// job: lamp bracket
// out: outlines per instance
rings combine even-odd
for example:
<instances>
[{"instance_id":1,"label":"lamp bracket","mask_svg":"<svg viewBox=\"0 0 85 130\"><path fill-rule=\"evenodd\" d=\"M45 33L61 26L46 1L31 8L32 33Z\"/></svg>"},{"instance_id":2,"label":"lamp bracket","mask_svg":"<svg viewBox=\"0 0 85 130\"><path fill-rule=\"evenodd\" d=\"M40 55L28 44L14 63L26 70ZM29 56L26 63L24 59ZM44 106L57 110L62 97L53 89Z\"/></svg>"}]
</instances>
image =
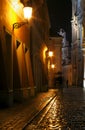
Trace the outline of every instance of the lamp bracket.
<instances>
[{"instance_id":1,"label":"lamp bracket","mask_svg":"<svg viewBox=\"0 0 85 130\"><path fill-rule=\"evenodd\" d=\"M13 24L13 30L16 29L17 29L26 24L28 24L28 22L17 22Z\"/></svg>"}]
</instances>

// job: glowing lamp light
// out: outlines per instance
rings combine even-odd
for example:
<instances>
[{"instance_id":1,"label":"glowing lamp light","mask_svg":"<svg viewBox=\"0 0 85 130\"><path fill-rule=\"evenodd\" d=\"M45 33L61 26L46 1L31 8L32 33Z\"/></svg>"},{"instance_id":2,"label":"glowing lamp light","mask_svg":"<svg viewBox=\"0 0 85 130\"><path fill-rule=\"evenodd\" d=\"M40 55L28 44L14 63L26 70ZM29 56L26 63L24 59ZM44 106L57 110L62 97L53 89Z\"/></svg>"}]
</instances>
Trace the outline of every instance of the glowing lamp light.
<instances>
[{"instance_id":1,"label":"glowing lamp light","mask_svg":"<svg viewBox=\"0 0 85 130\"><path fill-rule=\"evenodd\" d=\"M24 22L17 22L13 24L13 30L16 29L20 28L21 27L26 24L28 24L29 19L32 17L32 7L24 7L23 10L24 14L24 18L27 20Z\"/></svg>"},{"instance_id":2,"label":"glowing lamp light","mask_svg":"<svg viewBox=\"0 0 85 130\"><path fill-rule=\"evenodd\" d=\"M23 8L24 14L24 18L26 19L30 19L32 16L32 7L25 7Z\"/></svg>"},{"instance_id":3,"label":"glowing lamp light","mask_svg":"<svg viewBox=\"0 0 85 130\"><path fill-rule=\"evenodd\" d=\"M53 52L51 51L50 50L48 54L50 58L51 57L53 56Z\"/></svg>"},{"instance_id":4,"label":"glowing lamp light","mask_svg":"<svg viewBox=\"0 0 85 130\"><path fill-rule=\"evenodd\" d=\"M54 63L53 65L52 63L51 68L53 68L54 70L55 66Z\"/></svg>"}]
</instances>

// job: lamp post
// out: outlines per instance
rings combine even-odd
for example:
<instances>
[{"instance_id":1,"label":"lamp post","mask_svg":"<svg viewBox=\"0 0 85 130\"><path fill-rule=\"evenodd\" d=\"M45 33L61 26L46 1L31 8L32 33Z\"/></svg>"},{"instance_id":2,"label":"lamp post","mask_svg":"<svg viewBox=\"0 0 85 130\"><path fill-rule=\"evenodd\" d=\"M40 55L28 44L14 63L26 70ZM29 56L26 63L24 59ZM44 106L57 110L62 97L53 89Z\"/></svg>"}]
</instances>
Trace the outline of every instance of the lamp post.
<instances>
[{"instance_id":1,"label":"lamp post","mask_svg":"<svg viewBox=\"0 0 85 130\"><path fill-rule=\"evenodd\" d=\"M27 6L23 8L24 16L24 18L27 20L24 22L15 22L13 25L13 30L16 29L17 29L26 24L28 24L28 22L32 16L32 7L29 7Z\"/></svg>"}]
</instances>

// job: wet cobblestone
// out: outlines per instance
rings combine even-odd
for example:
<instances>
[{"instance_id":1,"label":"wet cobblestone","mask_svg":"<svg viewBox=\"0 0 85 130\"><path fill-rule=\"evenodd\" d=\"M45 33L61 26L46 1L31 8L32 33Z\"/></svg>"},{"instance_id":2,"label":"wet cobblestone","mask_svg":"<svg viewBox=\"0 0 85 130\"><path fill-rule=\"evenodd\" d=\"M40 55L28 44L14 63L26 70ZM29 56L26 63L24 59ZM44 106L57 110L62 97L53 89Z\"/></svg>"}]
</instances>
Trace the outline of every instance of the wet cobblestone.
<instances>
[{"instance_id":1,"label":"wet cobblestone","mask_svg":"<svg viewBox=\"0 0 85 130\"><path fill-rule=\"evenodd\" d=\"M41 93L36 96L36 97L32 99L28 102L20 104L16 104L14 107L5 109L1 109L0 112L0 130L22 130L22 129L24 126L33 115L40 110L43 106L44 105L54 96L56 91L52 90L49 90L51 91Z\"/></svg>"},{"instance_id":2,"label":"wet cobblestone","mask_svg":"<svg viewBox=\"0 0 85 130\"><path fill-rule=\"evenodd\" d=\"M14 107L16 108L11 108L7 110L0 110L0 130L23 130L23 127L31 117L34 114L42 107L43 107L53 95L55 95L55 91L56 92L57 96L55 101L49 110L44 117L44 114L31 124L29 126L26 130L85 130L85 90L81 89L74 88L72 89L65 89L54 91L46 92L48 93L43 93L34 99L33 100L30 104L26 104L18 106ZM40 119L41 117L42 119L42 120ZM43 119L42 117L43 115ZM38 123L39 121L39 125Z\"/></svg>"},{"instance_id":3,"label":"wet cobblestone","mask_svg":"<svg viewBox=\"0 0 85 130\"><path fill-rule=\"evenodd\" d=\"M81 93L81 98L79 98L79 94L76 95L75 93L71 92L70 91L70 95L68 90L67 93L65 93L61 91L59 92L61 93L58 93L57 97L54 103L46 115L40 123L36 129L36 123L37 125L36 121L31 124L29 128L25 130L32 130L30 129L35 130L85 130L85 102L83 93Z\"/></svg>"},{"instance_id":4,"label":"wet cobblestone","mask_svg":"<svg viewBox=\"0 0 85 130\"><path fill-rule=\"evenodd\" d=\"M63 129L68 130L85 130L85 102L83 101L78 101L80 100L72 101L74 100L70 97L69 99L65 99L61 94L60 98L56 99L55 103L53 105L48 113L45 118L38 127L38 129L43 129L42 125L43 127L43 124L46 129L50 129L55 130L53 129L65 130Z\"/></svg>"}]
</instances>

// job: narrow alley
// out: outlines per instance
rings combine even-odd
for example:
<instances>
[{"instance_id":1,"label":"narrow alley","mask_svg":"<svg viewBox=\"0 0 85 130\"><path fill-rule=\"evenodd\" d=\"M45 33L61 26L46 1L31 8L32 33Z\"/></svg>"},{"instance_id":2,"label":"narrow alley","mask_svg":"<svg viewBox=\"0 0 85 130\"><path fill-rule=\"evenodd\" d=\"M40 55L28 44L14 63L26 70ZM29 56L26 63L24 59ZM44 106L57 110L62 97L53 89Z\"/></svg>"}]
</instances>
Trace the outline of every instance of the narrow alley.
<instances>
[{"instance_id":1,"label":"narrow alley","mask_svg":"<svg viewBox=\"0 0 85 130\"><path fill-rule=\"evenodd\" d=\"M31 102L18 105L12 108L4 109L0 110L0 129L3 130L56 130L85 130L85 89L81 88L66 88L62 89L50 89L48 92L42 93L36 96L35 98L31 99Z\"/></svg>"},{"instance_id":2,"label":"narrow alley","mask_svg":"<svg viewBox=\"0 0 85 130\"><path fill-rule=\"evenodd\" d=\"M61 1L53 0L55 1L49 0L1 0L0 3L0 130L85 130L85 0L65 0ZM55 21L59 19L59 22Z\"/></svg>"}]
</instances>

